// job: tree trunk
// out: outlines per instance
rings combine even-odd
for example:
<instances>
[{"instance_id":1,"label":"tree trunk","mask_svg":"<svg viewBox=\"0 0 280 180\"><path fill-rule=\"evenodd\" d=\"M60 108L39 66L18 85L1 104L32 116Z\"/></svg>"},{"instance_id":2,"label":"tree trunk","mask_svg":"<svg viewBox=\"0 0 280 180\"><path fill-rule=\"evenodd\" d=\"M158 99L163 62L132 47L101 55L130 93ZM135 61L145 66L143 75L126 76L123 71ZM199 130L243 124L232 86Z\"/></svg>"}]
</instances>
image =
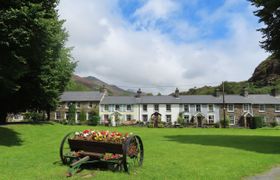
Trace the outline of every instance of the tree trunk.
<instances>
[{"instance_id":1,"label":"tree trunk","mask_svg":"<svg viewBox=\"0 0 280 180\"><path fill-rule=\"evenodd\" d=\"M0 112L0 124L6 124L7 112Z\"/></svg>"}]
</instances>

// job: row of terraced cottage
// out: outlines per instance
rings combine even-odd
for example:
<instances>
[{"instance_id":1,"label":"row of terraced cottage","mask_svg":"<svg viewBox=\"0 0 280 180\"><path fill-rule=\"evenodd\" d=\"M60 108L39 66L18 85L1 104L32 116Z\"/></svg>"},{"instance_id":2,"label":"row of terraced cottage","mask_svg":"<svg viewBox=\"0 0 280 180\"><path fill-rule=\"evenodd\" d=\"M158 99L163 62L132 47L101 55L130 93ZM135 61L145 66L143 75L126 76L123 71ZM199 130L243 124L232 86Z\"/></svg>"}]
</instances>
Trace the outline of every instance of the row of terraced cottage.
<instances>
[{"instance_id":1,"label":"row of terraced cottage","mask_svg":"<svg viewBox=\"0 0 280 180\"><path fill-rule=\"evenodd\" d=\"M121 122L136 120L145 123L151 121L151 119L155 114L160 115L162 122L166 122L172 124L176 123L179 115L183 117L185 123L193 124L199 127L219 122L224 117L223 110L225 104L225 112L230 121L229 124L232 126L248 126L249 120L255 116L262 116L267 123L275 122L280 123L280 94L275 90L270 94L250 94L245 90L239 95L225 95L223 100L223 96L218 90L212 95L179 95L179 90L176 88L174 95L158 96L144 96L139 89L135 96L108 96L106 92L97 92L93 91L87 92L64 92L61 97L61 103L56 112L52 112L52 118L56 120L67 119L68 115L68 108L71 103L75 103L77 111L76 116L76 121L78 121L81 110L86 113L87 120L93 108L99 107L100 123L104 123L110 121L113 125L117 119Z\"/></svg>"}]
</instances>

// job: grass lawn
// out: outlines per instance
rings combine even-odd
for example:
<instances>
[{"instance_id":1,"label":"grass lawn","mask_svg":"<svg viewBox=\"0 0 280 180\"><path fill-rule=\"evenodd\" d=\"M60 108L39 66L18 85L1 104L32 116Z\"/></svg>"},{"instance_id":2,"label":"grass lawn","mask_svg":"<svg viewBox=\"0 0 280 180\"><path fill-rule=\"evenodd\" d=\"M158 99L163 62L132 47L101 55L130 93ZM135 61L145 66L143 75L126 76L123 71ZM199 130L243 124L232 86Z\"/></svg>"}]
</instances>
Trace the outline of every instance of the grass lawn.
<instances>
[{"instance_id":1,"label":"grass lawn","mask_svg":"<svg viewBox=\"0 0 280 180\"><path fill-rule=\"evenodd\" d=\"M121 127L117 128L108 128L124 132L132 132L141 136L144 144L145 155L143 167L138 169L134 173L129 175L125 173L107 171L85 170L70 179L78 179L87 177L91 175L95 179L239 179L265 171L280 163L280 130L262 129L257 130L241 129L194 129L190 128L178 129L155 129L131 127ZM37 125L23 124L21 125L12 125L0 126L0 179L64 179L67 167L62 165L59 161L59 156L58 152L60 143L65 134L72 131L88 129L88 126L68 126L57 124L41 124ZM107 127L89 127L91 128L107 130Z\"/></svg>"}]
</instances>

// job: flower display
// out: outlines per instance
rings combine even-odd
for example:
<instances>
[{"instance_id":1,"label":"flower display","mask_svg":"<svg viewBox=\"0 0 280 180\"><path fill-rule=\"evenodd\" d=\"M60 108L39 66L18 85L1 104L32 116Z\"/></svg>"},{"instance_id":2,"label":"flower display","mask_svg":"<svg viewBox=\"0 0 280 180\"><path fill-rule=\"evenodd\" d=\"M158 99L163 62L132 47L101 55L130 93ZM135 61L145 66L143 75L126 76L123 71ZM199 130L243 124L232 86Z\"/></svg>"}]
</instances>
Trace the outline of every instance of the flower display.
<instances>
[{"instance_id":1,"label":"flower display","mask_svg":"<svg viewBox=\"0 0 280 180\"><path fill-rule=\"evenodd\" d=\"M111 132L107 130L108 131L87 130L85 130L81 132L76 132L74 138L72 139L83 140L99 142L113 143L118 144L122 144L128 137L132 135L132 133L128 134L130 133L123 134L119 132L114 132L116 131Z\"/></svg>"}]
</instances>

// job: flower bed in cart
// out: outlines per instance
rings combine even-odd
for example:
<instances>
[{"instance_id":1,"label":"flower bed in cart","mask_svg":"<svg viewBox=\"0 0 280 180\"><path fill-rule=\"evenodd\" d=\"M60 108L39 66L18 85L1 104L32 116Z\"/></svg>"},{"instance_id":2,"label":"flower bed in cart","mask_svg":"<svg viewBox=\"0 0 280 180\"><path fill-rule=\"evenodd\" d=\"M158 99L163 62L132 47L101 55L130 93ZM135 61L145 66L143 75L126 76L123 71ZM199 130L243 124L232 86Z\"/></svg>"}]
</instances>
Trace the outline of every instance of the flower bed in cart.
<instances>
[{"instance_id":1,"label":"flower bed in cart","mask_svg":"<svg viewBox=\"0 0 280 180\"><path fill-rule=\"evenodd\" d=\"M112 132L107 130L108 131L102 131L92 130L88 129L81 132L75 132L75 137L74 135L73 140L80 140L84 141L97 142L111 144L121 144L125 143L128 138L134 134L130 133L126 133L124 134L119 132L113 131ZM103 157L102 158L103 160L118 159L122 157L122 155L121 154L113 153L105 153ZM137 154L137 147L131 145L128 151L128 155L133 156L133 154ZM78 155L80 154L75 154Z\"/></svg>"}]
</instances>

